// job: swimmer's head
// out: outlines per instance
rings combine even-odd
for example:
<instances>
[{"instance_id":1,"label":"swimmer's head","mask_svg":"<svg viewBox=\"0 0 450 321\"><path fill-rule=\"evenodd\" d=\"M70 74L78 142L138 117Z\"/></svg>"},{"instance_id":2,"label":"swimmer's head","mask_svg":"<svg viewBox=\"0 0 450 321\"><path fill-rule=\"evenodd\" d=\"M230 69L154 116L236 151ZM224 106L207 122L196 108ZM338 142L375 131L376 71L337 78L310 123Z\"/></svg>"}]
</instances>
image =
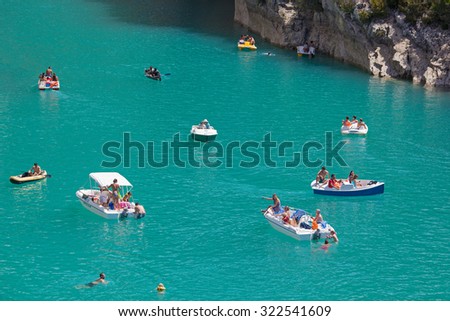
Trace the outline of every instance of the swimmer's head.
<instances>
[{"instance_id":1,"label":"swimmer's head","mask_svg":"<svg viewBox=\"0 0 450 321\"><path fill-rule=\"evenodd\" d=\"M101 279L105 279L106 277L104 273L103 272L99 274L101 275L99 275Z\"/></svg>"}]
</instances>

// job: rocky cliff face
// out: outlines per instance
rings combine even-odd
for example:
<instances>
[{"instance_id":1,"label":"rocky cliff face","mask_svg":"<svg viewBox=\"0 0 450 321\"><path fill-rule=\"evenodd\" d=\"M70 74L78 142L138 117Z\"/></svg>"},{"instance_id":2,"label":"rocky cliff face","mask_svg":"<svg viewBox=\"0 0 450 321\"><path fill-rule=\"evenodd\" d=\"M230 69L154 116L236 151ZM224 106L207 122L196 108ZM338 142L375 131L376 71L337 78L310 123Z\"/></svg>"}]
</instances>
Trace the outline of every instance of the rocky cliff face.
<instances>
[{"instance_id":1,"label":"rocky cliff face","mask_svg":"<svg viewBox=\"0 0 450 321\"><path fill-rule=\"evenodd\" d=\"M235 0L235 20L246 26L274 44L284 47L294 47L309 41L314 41L318 53L326 54L359 67L378 77L390 77L410 80L428 87L441 87L450 88L450 34L448 30L436 29L419 25L413 26L405 22L403 15L397 14L381 21L377 20L370 23L362 23L359 19L358 10L367 8L368 4L361 1L352 13L345 13L340 10L335 0L319 0L316 10L301 10L294 1L272 0Z\"/></svg>"}]
</instances>

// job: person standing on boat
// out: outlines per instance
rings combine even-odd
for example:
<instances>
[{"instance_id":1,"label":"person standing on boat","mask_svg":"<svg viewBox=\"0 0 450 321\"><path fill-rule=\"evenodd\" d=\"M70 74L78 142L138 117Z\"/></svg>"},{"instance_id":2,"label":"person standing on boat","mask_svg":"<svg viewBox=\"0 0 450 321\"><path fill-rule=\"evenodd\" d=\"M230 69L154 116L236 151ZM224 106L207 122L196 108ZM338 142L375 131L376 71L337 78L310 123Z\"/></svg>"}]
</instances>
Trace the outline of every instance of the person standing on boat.
<instances>
[{"instance_id":1,"label":"person standing on boat","mask_svg":"<svg viewBox=\"0 0 450 321\"><path fill-rule=\"evenodd\" d=\"M34 163L33 167L29 170L29 172L31 175L32 176L36 176L41 174L42 172L42 171L39 165L37 164L39 163Z\"/></svg>"},{"instance_id":2,"label":"person standing on boat","mask_svg":"<svg viewBox=\"0 0 450 321\"><path fill-rule=\"evenodd\" d=\"M327 180L327 176L329 180L330 175L328 171L327 171L325 166L324 165L318 173L316 177L316 184L323 183L325 183Z\"/></svg>"},{"instance_id":3,"label":"person standing on boat","mask_svg":"<svg viewBox=\"0 0 450 321\"><path fill-rule=\"evenodd\" d=\"M112 190L112 196L115 208L118 209L119 207L119 190L120 186L118 183L117 179L114 179L112 184L108 186L108 190L110 187Z\"/></svg>"},{"instance_id":4,"label":"person standing on boat","mask_svg":"<svg viewBox=\"0 0 450 321\"><path fill-rule=\"evenodd\" d=\"M269 200L273 200L274 204L267 207L267 208L264 212L268 210L270 208L272 209L274 213L278 213L282 211L281 203L280 200L276 194L273 194L272 198L268 197L263 197L263 199Z\"/></svg>"}]
</instances>

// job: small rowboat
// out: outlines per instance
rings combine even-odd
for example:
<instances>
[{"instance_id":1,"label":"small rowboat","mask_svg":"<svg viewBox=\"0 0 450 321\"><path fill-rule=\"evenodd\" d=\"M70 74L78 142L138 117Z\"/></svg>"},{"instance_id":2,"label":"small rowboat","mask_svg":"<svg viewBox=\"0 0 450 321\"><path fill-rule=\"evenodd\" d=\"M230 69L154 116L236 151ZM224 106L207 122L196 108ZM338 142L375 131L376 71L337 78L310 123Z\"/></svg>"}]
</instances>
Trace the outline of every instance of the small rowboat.
<instances>
[{"instance_id":1,"label":"small rowboat","mask_svg":"<svg viewBox=\"0 0 450 321\"><path fill-rule=\"evenodd\" d=\"M146 77L154 80L158 80L161 81L161 75L159 71L154 72L150 72L150 70L146 69L144 72Z\"/></svg>"},{"instance_id":2,"label":"small rowboat","mask_svg":"<svg viewBox=\"0 0 450 321\"><path fill-rule=\"evenodd\" d=\"M33 175L26 172L22 174L14 176L10 176L10 182L14 184L19 184L36 181L42 180L49 176L45 170L43 171L42 171L40 175Z\"/></svg>"},{"instance_id":3,"label":"small rowboat","mask_svg":"<svg viewBox=\"0 0 450 321\"><path fill-rule=\"evenodd\" d=\"M380 194L384 193L384 184L385 183L371 180L357 180L357 186L355 186L347 180L342 180L342 184L340 189L333 188L328 186L328 183L318 183L314 180L311 184L314 194L328 195L339 196L366 196L371 195Z\"/></svg>"},{"instance_id":4,"label":"small rowboat","mask_svg":"<svg viewBox=\"0 0 450 321\"><path fill-rule=\"evenodd\" d=\"M254 44L250 44L252 43L248 41L239 41L237 47L238 45L239 50L247 49L250 50L256 50L257 48Z\"/></svg>"}]
</instances>

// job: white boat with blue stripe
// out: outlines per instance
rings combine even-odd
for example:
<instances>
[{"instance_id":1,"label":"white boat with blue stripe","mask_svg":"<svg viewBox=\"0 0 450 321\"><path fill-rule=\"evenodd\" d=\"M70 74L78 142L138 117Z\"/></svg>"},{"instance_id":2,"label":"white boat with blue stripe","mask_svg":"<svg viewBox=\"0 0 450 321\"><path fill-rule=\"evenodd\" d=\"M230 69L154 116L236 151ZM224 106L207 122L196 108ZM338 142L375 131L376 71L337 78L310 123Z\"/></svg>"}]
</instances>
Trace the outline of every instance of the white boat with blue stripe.
<instances>
[{"instance_id":1,"label":"white boat with blue stripe","mask_svg":"<svg viewBox=\"0 0 450 321\"><path fill-rule=\"evenodd\" d=\"M358 180L353 184L348 182L348 180L342 180L342 183L339 189L333 187L329 187L328 183L317 183L316 180L311 182L311 187L315 195L316 194L338 196L366 196L371 195L380 194L384 193L384 182L380 182L372 180Z\"/></svg>"}]
</instances>

